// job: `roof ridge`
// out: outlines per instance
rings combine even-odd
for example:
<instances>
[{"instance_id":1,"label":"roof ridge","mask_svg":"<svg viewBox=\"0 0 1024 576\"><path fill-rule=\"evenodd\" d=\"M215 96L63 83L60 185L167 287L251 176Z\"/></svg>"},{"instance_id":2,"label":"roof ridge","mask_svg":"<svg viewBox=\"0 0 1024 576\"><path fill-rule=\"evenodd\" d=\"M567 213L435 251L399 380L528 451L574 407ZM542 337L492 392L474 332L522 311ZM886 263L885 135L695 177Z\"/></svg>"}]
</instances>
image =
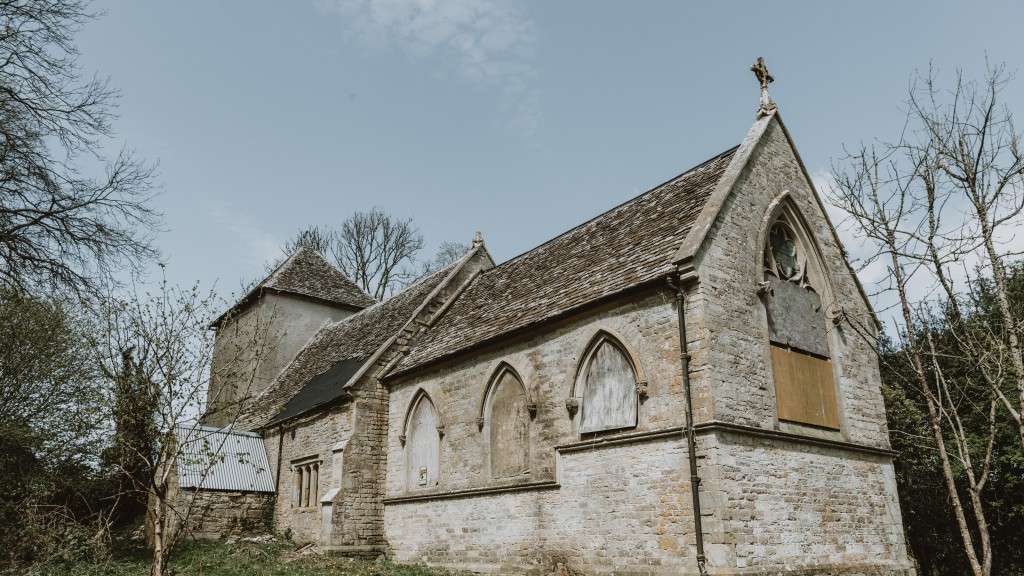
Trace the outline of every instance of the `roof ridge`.
<instances>
[{"instance_id":1,"label":"roof ridge","mask_svg":"<svg viewBox=\"0 0 1024 576\"><path fill-rule=\"evenodd\" d=\"M581 223L574 226L525 251L514 256L488 270L483 271L484 274L505 266L585 226L598 219L639 200L665 186L706 166L735 151L741 145L737 144L707 159L676 175L653 186L642 192L615 205Z\"/></svg>"}]
</instances>

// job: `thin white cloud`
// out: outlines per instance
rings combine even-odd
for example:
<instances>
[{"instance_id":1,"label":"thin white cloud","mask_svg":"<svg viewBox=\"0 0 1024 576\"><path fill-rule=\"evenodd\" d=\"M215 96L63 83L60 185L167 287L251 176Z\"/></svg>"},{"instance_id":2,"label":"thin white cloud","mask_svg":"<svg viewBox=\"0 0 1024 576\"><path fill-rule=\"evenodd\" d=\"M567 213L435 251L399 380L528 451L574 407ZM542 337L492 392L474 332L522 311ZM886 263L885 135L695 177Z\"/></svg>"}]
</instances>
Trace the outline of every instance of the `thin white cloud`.
<instances>
[{"instance_id":1,"label":"thin white cloud","mask_svg":"<svg viewBox=\"0 0 1024 576\"><path fill-rule=\"evenodd\" d=\"M434 55L447 59L459 74L469 82L496 90L500 97L500 107L509 117L510 126L527 139L533 136L540 122L539 96L534 84L536 71L532 63L536 37L534 24L517 10L500 0L316 0L316 5L325 12L338 15L352 35L374 46L394 45L414 57L422 58Z\"/></svg>"}]
</instances>

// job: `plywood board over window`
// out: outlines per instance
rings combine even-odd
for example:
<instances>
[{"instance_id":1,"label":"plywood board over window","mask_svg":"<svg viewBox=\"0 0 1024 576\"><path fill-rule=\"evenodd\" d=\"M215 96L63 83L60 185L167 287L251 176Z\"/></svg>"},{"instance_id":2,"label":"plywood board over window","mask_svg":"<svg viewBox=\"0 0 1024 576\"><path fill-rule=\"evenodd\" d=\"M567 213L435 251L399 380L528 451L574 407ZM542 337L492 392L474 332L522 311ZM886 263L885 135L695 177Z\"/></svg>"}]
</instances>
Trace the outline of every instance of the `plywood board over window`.
<instances>
[{"instance_id":1,"label":"plywood board over window","mask_svg":"<svg viewBox=\"0 0 1024 576\"><path fill-rule=\"evenodd\" d=\"M507 477L519 475L528 471L529 447L529 417L525 392L523 386L511 372L505 371L495 386L491 403L490 441L491 445L491 468L493 477Z\"/></svg>"},{"instance_id":2,"label":"plywood board over window","mask_svg":"<svg viewBox=\"0 0 1024 576\"><path fill-rule=\"evenodd\" d=\"M436 486L438 478L440 440L438 428L439 424L439 419L434 406L426 396L419 396L409 420L407 437L407 487L411 489L424 488Z\"/></svg>"},{"instance_id":3,"label":"plywood board over window","mask_svg":"<svg viewBox=\"0 0 1024 576\"><path fill-rule=\"evenodd\" d=\"M778 416L780 420L839 430L840 426L838 404L831 361L773 344L771 348L772 363L776 390Z\"/></svg>"},{"instance_id":4,"label":"plywood board over window","mask_svg":"<svg viewBox=\"0 0 1024 576\"><path fill-rule=\"evenodd\" d=\"M584 433L633 427L637 425L638 398L637 393L636 377L632 366L621 349L607 339L599 343L590 358L586 375L580 431Z\"/></svg>"}]
</instances>

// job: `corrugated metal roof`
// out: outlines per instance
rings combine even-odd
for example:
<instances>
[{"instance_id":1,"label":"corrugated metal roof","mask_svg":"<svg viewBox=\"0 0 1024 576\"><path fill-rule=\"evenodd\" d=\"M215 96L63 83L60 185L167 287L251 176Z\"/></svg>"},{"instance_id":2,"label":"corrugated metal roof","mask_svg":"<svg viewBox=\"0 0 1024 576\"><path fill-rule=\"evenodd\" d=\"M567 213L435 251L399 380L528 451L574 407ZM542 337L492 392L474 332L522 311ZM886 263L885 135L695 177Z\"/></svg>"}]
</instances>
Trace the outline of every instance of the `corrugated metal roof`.
<instances>
[{"instance_id":1,"label":"corrugated metal roof","mask_svg":"<svg viewBox=\"0 0 1024 576\"><path fill-rule=\"evenodd\" d=\"M183 488L260 492L275 492L273 479L262 438L256 434L238 431L226 431L221 429L202 426L180 427L176 430L176 437L181 448L177 463L179 485Z\"/></svg>"}]
</instances>

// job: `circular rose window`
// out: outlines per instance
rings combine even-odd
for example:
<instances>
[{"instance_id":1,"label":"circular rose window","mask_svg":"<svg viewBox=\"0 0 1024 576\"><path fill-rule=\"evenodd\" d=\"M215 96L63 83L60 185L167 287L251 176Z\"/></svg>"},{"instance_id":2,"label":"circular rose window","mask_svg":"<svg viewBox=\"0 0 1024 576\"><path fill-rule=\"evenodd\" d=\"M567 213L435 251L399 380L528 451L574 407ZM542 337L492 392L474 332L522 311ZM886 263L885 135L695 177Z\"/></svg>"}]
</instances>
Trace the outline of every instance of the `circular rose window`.
<instances>
[{"instance_id":1,"label":"circular rose window","mask_svg":"<svg viewBox=\"0 0 1024 576\"><path fill-rule=\"evenodd\" d=\"M780 222L773 225L770 231L769 244L777 272L782 279L787 280L795 278L798 274L798 267L797 244L793 232L786 224Z\"/></svg>"}]
</instances>

